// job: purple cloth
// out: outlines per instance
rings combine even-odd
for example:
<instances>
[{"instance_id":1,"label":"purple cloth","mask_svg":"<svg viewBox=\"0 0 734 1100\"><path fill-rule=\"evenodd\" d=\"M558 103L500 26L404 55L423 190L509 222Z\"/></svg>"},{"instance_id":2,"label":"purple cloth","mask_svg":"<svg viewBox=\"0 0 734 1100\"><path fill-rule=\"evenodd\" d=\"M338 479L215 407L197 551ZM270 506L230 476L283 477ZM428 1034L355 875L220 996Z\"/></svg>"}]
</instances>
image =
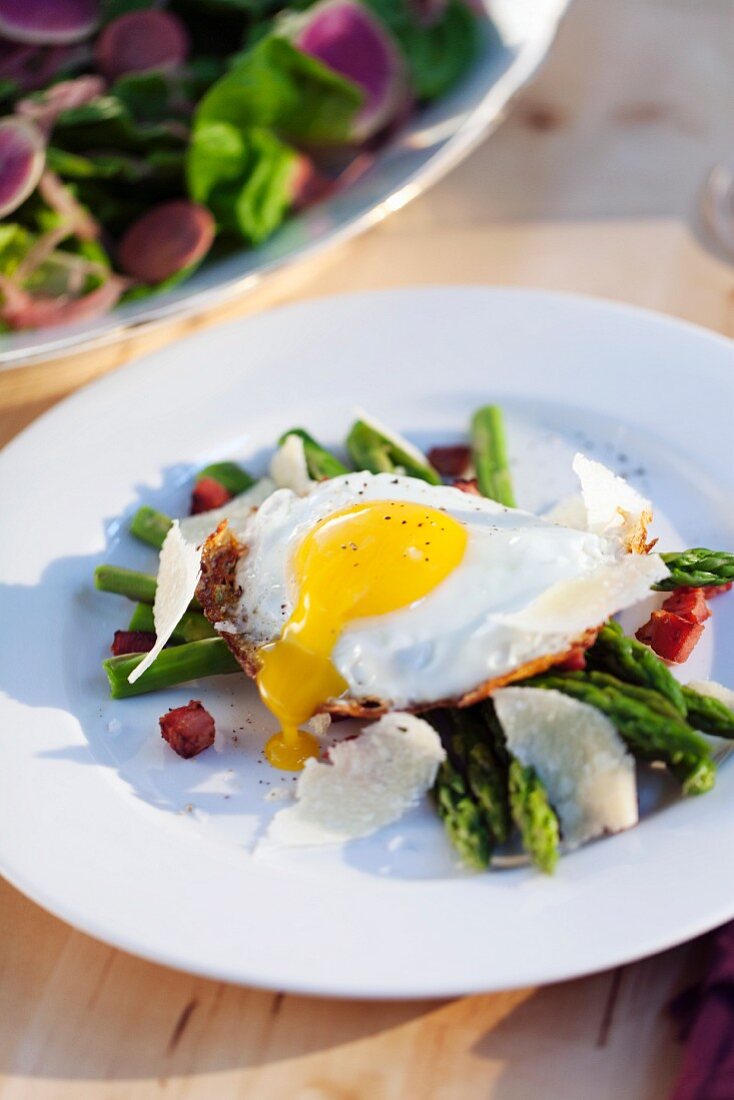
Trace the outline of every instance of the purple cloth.
<instances>
[{"instance_id":1,"label":"purple cloth","mask_svg":"<svg viewBox=\"0 0 734 1100\"><path fill-rule=\"evenodd\" d=\"M670 1100L734 1100L734 921L718 929L712 938L709 966L707 974L697 989L686 991L672 1006L673 1013L682 1021L686 1044L682 1067Z\"/></svg>"}]
</instances>

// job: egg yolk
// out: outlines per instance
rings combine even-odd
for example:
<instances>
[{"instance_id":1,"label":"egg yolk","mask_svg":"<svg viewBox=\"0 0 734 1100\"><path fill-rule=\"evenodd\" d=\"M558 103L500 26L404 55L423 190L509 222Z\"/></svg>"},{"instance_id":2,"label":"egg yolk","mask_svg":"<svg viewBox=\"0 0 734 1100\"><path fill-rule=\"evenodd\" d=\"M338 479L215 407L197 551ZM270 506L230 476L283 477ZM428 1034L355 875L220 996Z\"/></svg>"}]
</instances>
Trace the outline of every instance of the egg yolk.
<instances>
[{"instance_id":1,"label":"egg yolk","mask_svg":"<svg viewBox=\"0 0 734 1100\"><path fill-rule=\"evenodd\" d=\"M411 605L431 593L462 562L468 536L465 527L441 511L411 502L369 501L331 514L315 525L298 546L292 565L298 601L279 639L259 649L258 687L263 701L278 720L281 732L268 741L265 752L270 764L288 770L300 770L308 758L319 754L317 739L299 728L328 700L342 695L348 685L331 662L331 655L343 629L358 620L387 614Z\"/></svg>"}]
</instances>

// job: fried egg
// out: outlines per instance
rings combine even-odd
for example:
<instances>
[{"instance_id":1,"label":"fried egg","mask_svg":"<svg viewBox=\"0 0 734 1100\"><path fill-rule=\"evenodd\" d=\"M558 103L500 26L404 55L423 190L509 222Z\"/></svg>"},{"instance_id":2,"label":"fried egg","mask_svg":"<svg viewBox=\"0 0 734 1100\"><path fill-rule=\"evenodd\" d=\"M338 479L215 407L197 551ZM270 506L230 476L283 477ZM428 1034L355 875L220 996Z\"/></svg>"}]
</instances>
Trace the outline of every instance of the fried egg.
<instances>
[{"instance_id":1,"label":"fried egg","mask_svg":"<svg viewBox=\"0 0 734 1100\"><path fill-rule=\"evenodd\" d=\"M297 731L318 711L370 714L394 710L418 711L448 701L472 702L504 683L536 672L562 658L584 635L610 615L644 598L651 584L668 573L659 556L627 553L620 539L601 530L578 530L450 488L390 474L354 473L319 483L302 497L287 489L276 490L238 529L236 540L221 530L205 545L199 594L206 611L249 672L255 674L262 697L278 721L283 736L270 743L269 759L280 766L299 767L318 747ZM223 553L231 555L227 571L221 571Z\"/></svg>"}]
</instances>

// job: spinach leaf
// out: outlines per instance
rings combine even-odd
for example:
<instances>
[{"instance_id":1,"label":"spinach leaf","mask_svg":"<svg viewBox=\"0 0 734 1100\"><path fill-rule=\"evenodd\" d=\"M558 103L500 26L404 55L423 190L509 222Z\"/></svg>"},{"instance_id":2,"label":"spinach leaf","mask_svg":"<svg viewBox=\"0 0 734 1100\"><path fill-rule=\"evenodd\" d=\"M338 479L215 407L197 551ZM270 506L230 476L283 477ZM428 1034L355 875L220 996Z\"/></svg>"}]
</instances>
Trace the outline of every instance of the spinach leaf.
<instances>
[{"instance_id":1,"label":"spinach leaf","mask_svg":"<svg viewBox=\"0 0 734 1100\"><path fill-rule=\"evenodd\" d=\"M222 230L238 234L253 245L259 244L272 234L283 221L292 202L292 185L297 159L297 153L269 131L256 127L240 129L226 122L201 122L195 130L188 156L187 175L190 196L196 201L205 203L216 217Z\"/></svg>"},{"instance_id":2,"label":"spinach leaf","mask_svg":"<svg viewBox=\"0 0 734 1100\"><path fill-rule=\"evenodd\" d=\"M362 105L363 94L357 86L294 47L288 40L273 34L263 39L240 56L228 73L215 83L200 103L196 115L196 125L206 122L225 122L243 131L255 126L271 129L288 139L319 144L342 144L347 142L352 121Z\"/></svg>"},{"instance_id":3,"label":"spinach leaf","mask_svg":"<svg viewBox=\"0 0 734 1100\"><path fill-rule=\"evenodd\" d=\"M364 0L367 4L394 34L406 59L414 92L420 100L427 101L441 97L463 76L475 59L479 43L479 23L476 15L464 0L450 0L443 17L430 26L420 26L410 8L408 0Z\"/></svg>"},{"instance_id":4,"label":"spinach leaf","mask_svg":"<svg viewBox=\"0 0 734 1100\"><path fill-rule=\"evenodd\" d=\"M183 148L187 141L187 132L178 121L150 123L137 122L128 107L122 100L112 94L100 97L85 105L61 112L54 128L54 144L67 150L83 152L89 149L114 149L129 152L152 152L160 148Z\"/></svg>"}]
</instances>

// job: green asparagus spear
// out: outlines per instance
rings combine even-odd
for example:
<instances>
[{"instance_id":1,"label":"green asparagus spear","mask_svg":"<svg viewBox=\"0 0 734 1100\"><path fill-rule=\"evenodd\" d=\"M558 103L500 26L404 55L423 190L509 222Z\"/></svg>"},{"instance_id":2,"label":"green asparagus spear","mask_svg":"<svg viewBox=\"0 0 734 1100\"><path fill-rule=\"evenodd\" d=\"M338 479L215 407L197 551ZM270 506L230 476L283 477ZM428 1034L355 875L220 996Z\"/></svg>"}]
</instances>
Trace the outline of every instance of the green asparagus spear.
<instances>
[{"instance_id":1,"label":"green asparagus spear","mask_svg":"<svg viewBox=\"0 0 734 1100\"><path fill-rule=\"evenodd\" d=\"M130 533L142 541L160 550L173 521L170 517L148 506L141 506L135 514L130 524Z\"/></svg>"},{"instance_id":2,"label":"green asparagus spear","mask_svg":"<svg viewBox=\"0 0 734 1100\"><path fill-rule=\"evenodd\" d=\"M652 587L658 590L671 590L681 587L701 587L721 585L734 581L734 553L723 551L714 551L703 548L695 548L680 552L672 552L660 554L670 571L671 575Z\"/></svg>"},{"instance_id":3,"label":"green asparagus spear","mask_svg":"<svg viewBox=\"0 0 734 1100\"><path fill-rule=\"evenodd\" d=\"M466 865L481 870L488 866L491 853L491 839L480 809L469 793L465 780L447 758L440 766L433 791L439 813L450 840Z\"/></svg>"},{"instance_id":4,"label":"green asparagus spear","mask_svg":"<svg viewBox=\"0 0 734 1100\"><path fill-rule=\"evenodd\" d=\"M302 439L309 476L316 481L343 475L349 472L347 467L334 455L321 446L308 432L300 428L293 428L283 434L279 440L279 445L283 444L289 435L295 435Z\"/></svg>"},{"instance_id":5,"label":"green asparagus spear","mask_svg":"<svg viewBox=\"0 0 734 1100\"><path fill-rule=\"evenodd\" d=\"M626 636L619 624L612 620L602 627L595 642L586 653L587 668L608 673L625 682L651 688L667 698L682 715L686 715L686 707L681 686L661 659L648 647L631 637Z\"/></svg>"},{"instance_id":6,"label":"green asparagus spear","mask_svg":"<svg viewBox=\"0 0 734 1100\"><path fill-rule=\"evenodd\" d=\"M495 752L488 732L481 719L479 711L451 708L447 713L452 732L451 741L452 756L460 763L470 791L483 811L493 840L503 844L509 837L511 825L507 788L507 769L505 759Z\"/></svg>"},{"instance_id":7,"label":"green asparagus spear","mask_svg":"<svg viewBox=\"0 0 734 1100\"><path fill-rule=\"evenodd\" d=\"M183 615L171 637L171 641L178 644L196 641L217 636L216 631L202 613L194 611L188 611ZM155 632L153 613L151 605L140 603L134 609L128 629L132 631L140 631Z\"/></svg>"},{"instance_id":8,"label":"green asparagus spear","mask_svg":"<svg viewBox=\"0 0 734 1100\"><path fill-rule=\"evenodd\" d=\"M508 464L502 411L497 405L488 405L477 410L472 419L471 428L472 454L477 476L478 486L482 494L508 507L515 507L515 501Z\"/></svg>"},{"instance_id":9,"label":"green asparagus spear","mask_svg":"<svg viewBox=\"0 0 734 1100\"><path fill-rule=\"evenodd\" d=\"M163 650L152 665L132 684L128 682L128 676L143 658L144 654L134 654L108 658L102 663L108 678L112 698L121 699L161 690L192 680L221 674L238 672L241 668L224 641L220 637L192 642Z\"/></svg>"},{"instance_id":10,"label":"green asparagus spear","mask_svg":"<svg viewBox=\"0 0 734 1100\"><path fill-rule=\"evenodd\" d=\"M626 684L602 673L550 672L526 681L525 685L561 691L595 707L608 716L634 755L644 760L664 762L680 782L685 794L701 794L712 788L715 778L715 767L707 743L675 710L667 699L648 689Z\"/></svg>"},{"instance_id":11,"label":"green asparagus spear","mask_svg":"<svg viewBox=\"0 0 734 1100\"><path fill-rule=\"evenodd\" d=\"M195 476L197 481L204 478L210 478L220 483L228 492L234 496L244 492L255 484L255 479L245 470L237 464L227 461L208 465Z\"/></svg>"},{"instance_id":12,"label":"green asparagus spear","mask_svg":"<svg viewBox=\"0 0 734 1100\"><path fill-rule=\"evenodd\" d=\"M440 476L422 455L405 440L377 426L359 419L352 426L346 440L347 448L356 468L374 473L386 472L404 474L424 480L432 484L438 485L442 483Z\"/></svg>"},{"instance_id":13,"label":"green asparagus spear","mask_svg":"<svg viewBox=\"0 0 734 1100\"><path fill-rule=\"evenodd\" d=\"M136 602L150 604L154 604L157 581L155 576L113 565L104 564L97 567L94 572L94 580L95 586L98 590L124 596ZM201 610L198 602L195 598L189 605L191 610Z\"/></svg>"},{"instance_id":14,"label":"green asparagus spear","mask_svg":"<svg viewBox=\"0 0 734 1100\"><path fill-rule=\"evenodd\" d=\"M734 711L720 700L708 695L704 695L687 686L682 689L686 705L689 724L698 730L724 738L734 739Z\"/></svg>"},{"instance_id":15,"label":"green asparagus spear","mask_svg":"<svg viewBox=\"0 0 734 1100\"><path fill-rule=\"evenodd\" d=\"M544 787L532 766L523 766L519 760L513 758L509 770L509 798L512 815L521 835L523 846L534 864L543 872L549 874L553 872L559 856L559 820L549 801Z\"/></svg>"},{"instance_id":16,"label":"green asparagus spear","mask_svg":"<svg viewBox=\"0 0 734 1100\"><path fill-rule=\"evenodd\" d=\"M152 604L154 601L157 582L155 576L116 566L107 564L96 567L94 574L95 587L99 590L124 596L137 602Z\"/></svg>"}]
</instances>

